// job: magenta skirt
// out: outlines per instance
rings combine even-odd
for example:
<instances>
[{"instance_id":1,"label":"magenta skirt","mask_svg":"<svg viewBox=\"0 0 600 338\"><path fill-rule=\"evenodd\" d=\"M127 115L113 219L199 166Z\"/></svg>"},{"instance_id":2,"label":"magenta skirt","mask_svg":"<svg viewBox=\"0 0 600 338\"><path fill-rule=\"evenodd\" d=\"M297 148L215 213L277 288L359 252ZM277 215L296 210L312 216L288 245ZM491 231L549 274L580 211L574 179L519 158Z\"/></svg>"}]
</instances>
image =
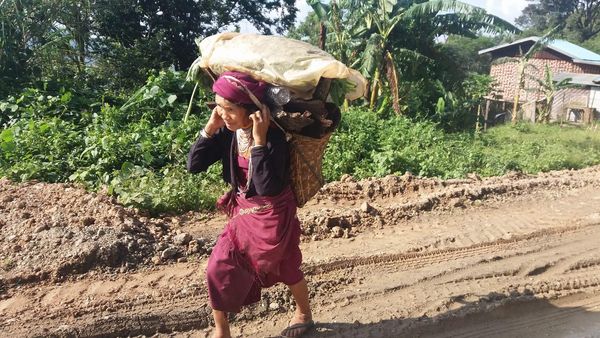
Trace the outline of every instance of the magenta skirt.
<instances>
[{"instance_id":1,"label":"magenta skirt","mask_svg":"<svg viewBox=\"0 0 600 338\"><path fill-rule=\"evenodd\" d=\"M261 288L269 287L279 282L289 285L297 284L304 277L300 267L303 258L299 247L301 230L299 221L296 214L297 204L292 190L288 187L279 196L256 196L248 198L238 195L234 196L235 200L232 216L212 251L207 267L206 274L210 302L213 309L228 312L239 312L241 307L259 301L261 296Z\"/></svg>"}]
</instances>

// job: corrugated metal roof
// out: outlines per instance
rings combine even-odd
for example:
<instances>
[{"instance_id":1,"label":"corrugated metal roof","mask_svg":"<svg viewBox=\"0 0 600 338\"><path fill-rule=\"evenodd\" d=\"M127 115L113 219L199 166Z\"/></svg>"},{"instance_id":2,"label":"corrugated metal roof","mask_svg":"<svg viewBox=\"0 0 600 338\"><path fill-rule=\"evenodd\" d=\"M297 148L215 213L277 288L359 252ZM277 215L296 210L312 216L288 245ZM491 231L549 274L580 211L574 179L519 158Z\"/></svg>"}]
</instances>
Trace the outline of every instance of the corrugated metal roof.
<instances>
[{"instance_id":1,"label":"corrugated metal roof","mask_svg":"<svg viewBox=\"0 0 600 338\"><path fill-rule=\"evenodd\" d=\"M548 46L553 49L562 53L574 59L589 61L595 61L600 62L600 55L582 47L565 40L556 39L550 42Z\"/></svg>"},{"instance_id":2,"label":"corrugated metal roof","mask_svg":"<svg viewBox=\"0 0 600 338\"><path fill-rule=\"evenodd\" d=\"M571 73L557 73L552 76L554 81L558 82L562 81L566 79L570 79L570 83L579 85L588 86L600 87L600 74L593 74Z\"/></svg>"},{"instance_id":3,"label":"corrugated metal roof","mask_svg":"<svg viewBox=\"0 0 600 338\"><path fill-rule=\"evenodd\" d=\"M600 55L596 53L577 45L565 40L556 39L548 42L547 48L551 49L569 57L576 63L582 63L587 64L600 65ZM540 38L536 36L521 39L513 42L482 50L479 51L479 54L483 54L508 47L520 44L529 41L536 43Z\"/></svg>"},{"instance_id":4,"label":"corrugated metal roof","mask_svg":"<svg viewBox=\"0 0 600 338\"><path fill-rule=\"evenodd\" d=\"M510 46L517 45L524 42L528 41L532 41L534 42L538 40L539 38L534 36L532 37L525 38L523 39L517 40L511 43L507 43L493 47L485 49L479 51L478 54L484 54L493 51L505 48Z\"/></svg>"}]
</instances>

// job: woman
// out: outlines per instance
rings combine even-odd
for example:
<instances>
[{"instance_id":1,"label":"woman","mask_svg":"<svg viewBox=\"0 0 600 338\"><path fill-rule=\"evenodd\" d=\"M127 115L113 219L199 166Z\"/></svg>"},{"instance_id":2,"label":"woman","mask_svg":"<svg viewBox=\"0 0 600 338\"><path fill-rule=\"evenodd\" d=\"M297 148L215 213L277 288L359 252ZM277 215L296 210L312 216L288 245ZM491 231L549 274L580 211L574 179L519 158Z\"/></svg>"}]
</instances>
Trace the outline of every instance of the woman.
<instances>
[{"instance_id":1,"label":"woman","mask_svg":"<svg viewBox=\"0 0 600 338\"><path fill-rule=\"evenodd\" d=\"M245 74L237 72L225 72L215 82L212 88L216 95L216 104L207 123L189 152L187 166L188 171L194 173L205 171L212 164L220 160L223 165L223 179L231 185L231 191L219 199L216 205L230 216L229 221L212 251L208 264L206 274L209 296L216 328L214 337L231 337L226 312L239 312L241 306L260 301L260 290L282 281L288 286L296 303L295 314L288 327L281 332L283 337L299 337L314 325L308 299L308 288L300 267L302 256L299 248L300 236L300 225L296 215L297 204L289 184L289 157L288 146L283 131L270 126L269 113L265 107L261 112L256 105L264 101L266 85Z\"/></svg>"}]
</instances>

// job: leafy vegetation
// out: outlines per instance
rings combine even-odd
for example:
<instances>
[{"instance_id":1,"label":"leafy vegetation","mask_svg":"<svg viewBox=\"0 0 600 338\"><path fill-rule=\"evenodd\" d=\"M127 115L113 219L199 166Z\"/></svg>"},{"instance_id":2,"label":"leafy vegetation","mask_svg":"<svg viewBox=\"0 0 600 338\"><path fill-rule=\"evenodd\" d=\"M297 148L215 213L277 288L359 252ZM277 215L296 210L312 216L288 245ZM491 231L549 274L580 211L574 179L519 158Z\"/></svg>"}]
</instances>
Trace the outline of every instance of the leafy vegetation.
<instances>
[{"instance_id":1,"label":"leafy vegetation","mask_svg":"<svg viewBox=\"0 0 600 338\"><path fill-rule=\"evenodd\" d=\"M305 26L293 31L293 36L312 41L318 40L310 36L301 36L307 32L320 33L319 41L326 41L325 47L327 51L343 62L360 70L369 81L368 106L375 110L391 106L396 113L414 116L422 114L433 115L435 104L444 91L451 91L455 83L445 82L448 77L443 75L453 72L444 66L446 60L439 51L444 48L436 40L441 37L449 35L464 36L473 38L482 33L518 32L517 28L498 17L491 15L481 8L458 1L446 0L416 1L358 1L354 0L330 1L308 0L318 19L311 17L304 24L313 26L312 31ZM317 24L327 29L316 29Z\"/></svg>"},{"instance_id":2,"label":"leafy vegetation","mask_svg":"<svg viewBox=\"0 0 600 338\"><path fill-rule=\"evenodd\" d=\"M386 119L376 118L368 111L356 109L345 114L339 130L333 136L324 160L324 174L327 180L336 180L346 173L362 178L392 174L401 174L408 171L421 176L448 178L460 178L469 173L476 173L483 176L502 175L511 170L532 173L560 169L579 168L600 163L600 134L597 130L558 124L543 125L519 124L515 126L501 126L490 129L487 133L479 134L468 132L447 133L435 123L428 121L415 122L405 117L392 116Z\"/></svg>"},{"instance_id":3,"label":"leafy vegetation","mask_svg":"<svg viewBox=\"0 0 600 338\"><path fill-rule=\"evenodd\" d=\"M594 51L599 52L597 43L598 33L600 33L600 0L539 0L531 3L525 7L521 15L516 19L516 23L525 28L524 36L541 35L548 30L556 26L562 26L559 36L578 43L584 43Z\"/></svg>"},{"instance_id":4,"label":"leafy vegetation","mask_svg":"<svg viewBox=\"0 0 600 338\"><path fill-rule=\"evenodd\" d=\"M197 48L194 42L195 37L213 35L228 26L236 27L242 19L247 19L257 29L264 33L282 32L293 24L297 10L293 0L242 0L234 1L212 0L164 0L144 1L124 0L120 1L108 0L77 1L73 0L9 0L0 2L0 98L17 92L26 87L38 88L46 82L50 88L89 88L114 91L128 90L141 85L152 71L172 67L177 70L185 70L196 57Z\"/></svg>"},{"instance_id":5,"label":"leafy vegetation","mask_svg":"<svg viewBox=\"0 0 600 338\"><path fill-rule=\"evenodd\" d=\"M188 175L184 170L187 152L198 131L205 121L206 116L192 115L187 122L182 122L192 86L184 81L185 73L165 71L150 77L145 85L129 97L114 98L114 103L90 102L86 105L74 99L70 91L58 96L46 95L39 90L28 88L18 95L9 97L7 101L0 101L0 108L4 106L7 113L3 122L6 127L0 134L0 176L6 176L14 180L23 181L34 179L52 182L72 182L82 184L91 189L105 189L112 194L116 194L123 203L157 212L162 211L179 211L199 208L211 208L216 198L224 188L218 167L208 173L195 176ZM205 97L202 93L193 108L196 112L201 111Z\"/></svg>"},{"instance_id":6,"label":"leafy vegetation","mask_svg":"<svg viewBox=\"0 0 600 338\"><path fill-rule=\"evenodd\" d=\"M128 97L112 97L111 102L83 102L68 92L53 96L30 88L0 103L6 112L5 127L0 133L0 175L17 181L36 180L82 184L92 190L102 189L116 196L121 203L158 213L213 208L215 199L227 189L221 178L221 168L215 165L206 173L191 175L185 171L186 154L208 115L208 109L201 106L207 101L206 90L200 90L199 98L192 107L193 114L184 122L191 86L180 72L169 71L150 76L144 86ZM420 175L447 178L461 177L473 171L484 176L499 175L511 170L535 173L554 169L575 168L600 163L600 132L571 127L519 124L515 127L501 126L480 135L471 131L447 132L440 121L416 120L394 114L391 108L377 112L355 107L344 113L339 130L333 135L324 160L324 174L327 180L335 180L344 174L351 174L359 178L409 172ZM476 75L472 82L474 89L484 87ZM456 112L468 108L453 103Z\"/></svg>"}]
</instances>

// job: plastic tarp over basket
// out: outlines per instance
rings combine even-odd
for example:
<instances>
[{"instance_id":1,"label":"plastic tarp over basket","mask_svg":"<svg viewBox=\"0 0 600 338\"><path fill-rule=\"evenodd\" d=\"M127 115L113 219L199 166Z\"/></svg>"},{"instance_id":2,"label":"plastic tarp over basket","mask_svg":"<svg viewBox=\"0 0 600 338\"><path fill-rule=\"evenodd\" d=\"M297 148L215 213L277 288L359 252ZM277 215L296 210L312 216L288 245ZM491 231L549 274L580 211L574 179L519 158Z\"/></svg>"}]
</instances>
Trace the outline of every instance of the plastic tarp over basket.
<instances>
[{"instance_id":1,"label":"plastic tarp over basket","mask_svg":"<svg viewBox=\"0 0 600 338\"><path fill-rule=\"evenodd\" d=\"M354 89L345 94L347 99L353 100L363 96L366 90L366 81L360 73L346 66L321 49L304 42L279 36L272 36L253 34L231 33L222 33L205 38L198 43L200 48L201 55L192 65L190 69L191 75L200 73L200 68L206 68L218 75L224 72L233 70L247 73L260 80L288 88L295 97L302 99L311 99L320 78L345 79L354 84Z\"/></svg>"}]
</instances>

